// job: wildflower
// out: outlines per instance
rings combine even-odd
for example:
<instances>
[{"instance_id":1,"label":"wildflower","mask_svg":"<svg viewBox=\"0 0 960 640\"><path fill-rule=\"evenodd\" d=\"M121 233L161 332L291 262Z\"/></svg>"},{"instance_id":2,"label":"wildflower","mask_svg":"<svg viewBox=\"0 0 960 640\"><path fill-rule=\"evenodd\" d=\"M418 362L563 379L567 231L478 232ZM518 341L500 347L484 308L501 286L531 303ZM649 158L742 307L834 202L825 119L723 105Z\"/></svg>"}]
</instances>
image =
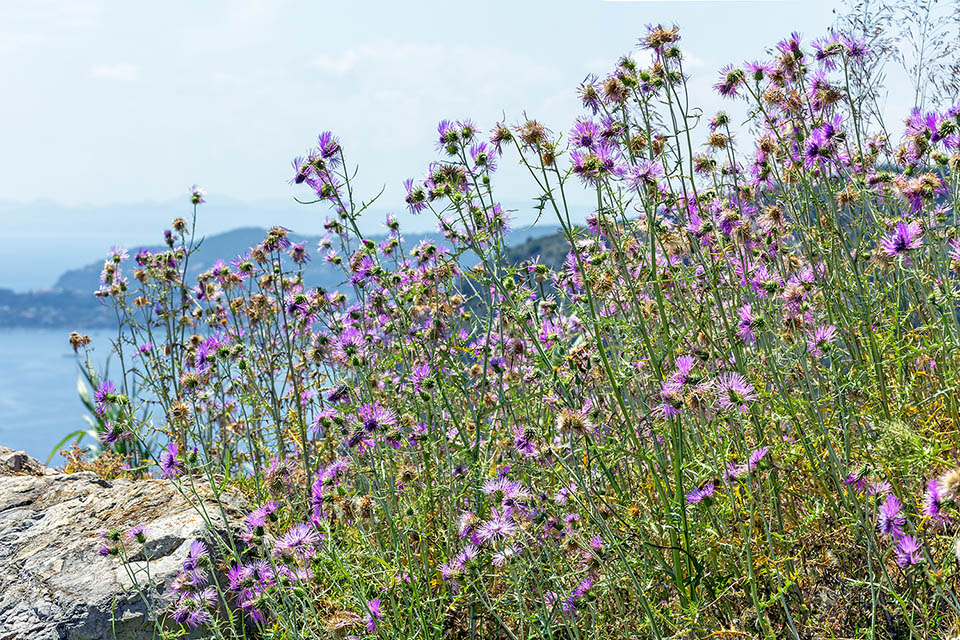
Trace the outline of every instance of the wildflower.
<instances>
[{"instance_id":1,"label":"wildflower","mask_svg":"<svg viewBox=\"0 0 960 640\"><path fill-rule=\"evenodd\" d=\"M462 570L476 558L479 554L479 547L469 543L464 546L464 548L455 558L455 566L461 570Z\"/></svg>"},{"instance_id":2,"label":"wildflower","mask_svg":"<svg viewBox=\"0 0 960 640\"><path fill-rule=\"evenodd\" d=\"M365 404L359 412L361 422L363 430L367 433L372 433L385 430L396 425L397 421L396 413L391 409L384 408L379 403Z\"/></svg>"},{"instance_id":3,"label":"wildflower","mask_svg":"<svg viewBox=\"0 0 960 640\"><path fill-rule=\"evenodd\" d=\"M310 261L310 257L305 247L305 243L297 243L292 245L289 251L289 254L292 260L297 264L301 264Z\"/></svg>"},{"instance_id":4,"label":"wildflower","mask_svg":"<svg viewBox=\"0 0 960 640\"><path fill-rule=\"evenodd\" d=\"M835 343L837 330L835 326L829 325L821 325L814 330L809 337L807 345L807 349L809 353L818 358L823 357L824 353Z\"/></svg>"},{"instance_id":5,"label":"wildflower","mask_svg":"<svg viewBox=\"0 0 960 640\"><path fill-rule=\"evenodd\" d=\"M313 168L311 161L305 159L301 156L293 159L292 164L294 171L294 177L289 180L289 184L300 184L310 177Z\"/></svg>"},{"instance_id":6,"label":"wildflower","mask_svg":"<svg viewBox=\"0 0 960 640\"><path fill-rule=\"evenodd\" d=\"M893 493L889 493L881 506L878 516L878 529L881 535L897 535L901 533L900 528L904 525L905 520L902 514L902 503Z\"/></svg>"},{"instance_id":7,"label":"wildflower","mask_svg":"<svg viewBox=\"0 0 960 640\"><path fill-rule=\"evenodd\" d=\"M661 165L657 162L653 161L644 161L631 169L626 179L632 188L639 190L657 186L657 179L663 172Z\"/></svg>"},{"instance_id":8,"label":"wildflower","mask_svg":"<svg viewBox=\"0 0 960 640\"><path fill-rule=\"evenodd\" d=\"M920 554L922 547L915 536L907 535L899 535L896 540L896 546L895 551L897 564L902 567L918 564L921 558Z\"/></svg>"},{"instance_id":9,"label":"wildflower","mask_svg":"<svg viewBox=\"0 0 960 640\"><path fill-rule=\"evenodd\" d=\"M500 551L496 552L492 555L492 565L498 567L503 566L509 560L518 554L515 546L508 546Z\"/></svg>"},{"instance_id":10,"label":"wildflower","mask_svg":"<svg viewBox=\"0 0 960 640\"><path fill-rule=\"evenodd\" d=\"M589 149L593 149L599 139L599 128L597 124L590 120L578 120L570 132L570 142L576 147Z\"/></svg>"},{"instance_id":11,"label":"wildflower","mask_svg":"<svg viewBox=\"0 0 960 640\"><path fill-rule=\"evenodd\" d=\"M94 397L97 407L97 413L103 415L109 406L117 400L116 388L112 382L108 380L100 383L96 389Z\"/></svg>"},{"instance_id":12,"label":"wildflower","mask_svg":"<svg viewBox=\"0 0 960 640\"><path fill-rule=\"evenodd\" d=\"M885 496L892 491L892 487L889 481L872 479L867 485L867 495L880 495Z\"/></svg>"},{"instance_id":13,"label":"wildflower","mask_svg":"<svg viewBox=\"0 0 960 640\"><path fill-rule=\"evenodd\" d=\"M261 528L266 526L266 522L278 508L278 504L272 500L252 510L244 519L245 524L251 529Z\"/></svg>"},{"instance_id":14,"label":"wildflower","mask_svg":"<svg viewBox=\"0 0 960 640\"><path fill-rule=\"evenodd\" d=\"M846 35L842 37L842 43L846 50L848 56L852 59L857 60L861 60L868 56L870 52L869 48L864 39L852 37L852 36Z\"/></svg>"},{"instance_id":15,"label":"wildflower","mask_svg":"<svg viewBox=\"0 0 960 640\"><path fill-rule=\"evenodd\" d=\"M411 213L415 214L427 208L427 194L422 185L415 185L413 179L409 179L403 182L407 193L405 199Z\"/></svg>"},{"instance_id":16,"label":"wildflower","mask_svg":"<svg viewBox=\"0 0 960 640\"><path fill-rule=\"evenodd\" d=\"M749 403L757 398L753 388L742 375L734 372L728 372L720 375L715 384L718 401L722 409L733 409L740 412L746 412Z\"/></svg>"},{"instance_id":17,"label":"wildflower","mask_svg":"<svg viewBox=\"0 0 960 640\"><path fill-rule=\"evenodd\" d=\"M767 457L769 453L769 447L764 446L755 450L749 455L747 466L748 470L752 470L755 468L765 468L769 461Z\"/></svg>"},{"instance_id":18,"label":"wildflower","mask_svg":"<svg viewBox=\"0 0 960 640\"><path fill-rule=\"evenodd\" d=\"M934 478L928 481L921 512L932 520L935 524L946 524L950 519L942 512L942 503L944 499L939 480Z\"/></svg>"},{"instance_id":19,"label":"wildflower","mask_svg":"<svg viewBox=\"0 0 960 640\"><path fill-rule=\"evenodd\" d=\"M496 170L497 164L496 158L488 147L486 142L478 142L471 145L470 150L470 156L476 168L492 172Z\"/></svg>"},{"instance_id":20,"label":"wildflower","mask_svg":"<svg viewBox=\"0 0 960 640\"><path fill-rule=\"evenodd\" d=\"M301 523L293 526L282 536L276 542L274 550L279 557L286 558L296 557L302 560L307 560L314 554L319 543L319 536L311 524Z\"/></svg>"},{"instance_id":21,"label":"wildflower","mask_svg":"<svg viewBox=\"0 0 960 640\"><path fill-rule=\"evenodd\" d=\"M146 528L141 524L137 524L129 529L126 533L126 538L132 542L135 541L141 544L146 543Z\"/></svg>"},{"instance_id":22,"label":"wildflower","mask_svg":"<svg viewBox=\"0 0 960 640\"><path fill-rule=\"evenodd\" d=\"M745 74L743 70L729 65L721 69L721 80L714 85L714 89L722 96L727 97L736 97L738 89L745 79Z\"/></svg>"},{"instance_id":23,"label":"wildflower","mask_svg":"<svg viewBox=\"0 0 960 640\"><path fill-rule=\"evenodd\" d=\"M747 344L753 343L756 339L754 329L762 324L761 317L753 315L752 304L749 303L742 306L739 310L740 319L737 326L738 333L741 339Z\"/></svg>"},{"instance_id":24,"label":"wildflower","mask_svg":"<svg viewBox=\"0 0 960 640\"><path fill-rule=\"evenodd\" d=\"M177 476L182 473L182 464L178 458L179 449L177 443L170 442L165 450L160 454L159 461L162 477L170 479Z\"/></svg>"},{"instance_id":25,"label":"wildflower","mask_svg":"<svg viewBox=\"0 0 960 640\"><path fill-rule=\"evenodd\" d=\"M491 519L481 524L477 531L478 537L484 542L496 542L510 537L516 530L516 524L510 519L503 514L499 513L497 509L493 509Z\"/></svg>"},{"instance_id":26,"label":"wildflower","mask_svg":"<svg viewBox=\"0 0 960 640\"><path fill-rule=\"evenodd\" d=\"M712 502L712 497L715 491L715 484L712 480L703 485L690 491L686 496L686 499L689 504L695 504L703 502L704 506L709 506Z\"/></svg>"},{"instance_id":27,"label":"wildflower","mask_svg":"<svg viewBox=\"0 0 960 640\"><path fill-rule=\"evenodd\" d=\"M578 90L578 94L584 107L591 109L593 114L597 114L602 103L600 95L597 86L597 76L593 74L589 74L581 84Z\"/></svg>"},{"instance_id":28,"label":"wildflower","mask_svg":"<svg viewBox=\"0 0 960 640\"><path fill-rule=\"evenodd\" d=\"M458 530L460 539L464 539L474 533L476 527L480 521L472 511L464 511L459 515L457 528Z\"/></svg>"},{"instance_id":29,"label":"wildflower","mask_svg":"<svg viewBox=\"0 0 960 640\"><path fill-rule=\"evenodd\" d=\"M834 156L835 146L822 130L815 130L805 142L804 151L804 165L811 169L815 169L822 166Z\"/></svg>"},{"instance_id":30,"label":"wildflower","mask_svg":"<svg viewBox=\"0 0 960 640\"><path fill-rule=\"evenodd\" d=\"M364 620L366 624L366 631L369 633L374 633L377 628L377 622L382 618L381 609L381 601L378 597L367 602L367 613L365 616Z\"/></svg>"},{"instance_id":31,"label":"wildflower","mask_svg":"<svg viewBox=\"0 0 960 640\"><path fill-rule=\"evenodd\" d=\"M520 139L526 146L535 147L539 147L547 143L550 130L536 120L531 119L515 129Z\"/></svg>"},{"instance_id":32,"label":"wildflower","mask_svg":"<svg viewBox=\"0 0 960 640\"><path fill-rule=\"evenodd\" d=\"M205 203L204 195L205 197L206 191L198 186L197 184L193 184L189 189L191 196L191 202L195 205Z\"/></svg>"},{"instance_id":33,"label":"wildflower","mask_svg":"<svg viewBox=\"0 0 960 640\"><path fill-rule=\"evenodd\" d=\"M339 159L334 157L341 149L339 139L333 135L331 131L326 131L319 134L317 145L317 150L322 158L328 161L333 167L339 163Z\"/></svg>"},{"instance_id":34,"label":"wildflower","mask_svg":"<svg viewBox=\"0 0 960 640\"><path fill-rule=\"evenodd\" d=\"M746 465L738 464L730 462L727 466L724 472L724 479L729 482L738 478L746 473L748 469Z\"/></svg>"},{"instance_id":35,"label":"wildflower","mask_svg":"<svg viewBox=\"0 0 960 640\"><path fill-rule=\"evenodd\" d=\"M109 421L105 421L105 425L106 429L100 434L100 440L103 445L110 446L122 440L129 438L130 434L124 430L122 425Z\"/></svg>"},{"instance_id":36,"label":"wildflower","mask_svg":"<svg viewBox=\"0 0 960 640\"><path fill-rule=\"evenodd\" d=\"M457 150L457 144L460 138L458 129L452 121L448 120L443 120L437 125L438 135L437 150L445 150L449 155L454 155Z\"/></svg>"},{"instance_id":37,"label":"wildflower","mask_svg":"<svg viewBox=\"0 0 960 640\"><path fill-rule=\"evenodd\" d=\"M866 489L866 476L869 471L865 468L858 469L860 470L850 472L846 478L845 483L862 492Z\"/></svg>"},{"instance_id":38,"label":"wildflower","mask_svg":"<svg viewBox=\"0 0 960 640\"><path fill-rule=\"evenodd\" d=\"M619 154L611 145L599 145L588 152L575 151L570 154L572 169L582 180L586 185L595 185L608 176L621 174L624 170L617 162Z\"/></svg>"},{"instance_id":39,"label":"wildflower","mask_svg":"<svg viewBox=\"0 0 960 640\"><path fill-rule=\"evenodd\" d=\"M882 250L890 257L896 257L901 255L910 250L919 248L923 243L920 237L923 231L919 223L915 221L907 223L898 223L896 230L889 236L883 239L881 243Z\"/></svg>"},{"instance_id":40,"label":"wildflower","mask_svg":"<svg viewBox=\"0 0 960 640\"><path fill-rule=\"evenodd\" d=\"M492 143L498 155L502 155L502 147L503 143L508 143L513 141L513 133L502 123L498 123L494 126L490 138L491 145Z\"/></svg>"},{"instance_id":41,"label":"wildflower","mask_svg":"<svg viewBox=\"0 0 960 640\"><path fill-rule=\"evenodd\" d=\"M195 570L208 563L209 559L208 550L204 542L199 540L194 540L191 544L189 548L187 557L183 563L184 570L189 571Z\"/></svg>"}]
</instances>

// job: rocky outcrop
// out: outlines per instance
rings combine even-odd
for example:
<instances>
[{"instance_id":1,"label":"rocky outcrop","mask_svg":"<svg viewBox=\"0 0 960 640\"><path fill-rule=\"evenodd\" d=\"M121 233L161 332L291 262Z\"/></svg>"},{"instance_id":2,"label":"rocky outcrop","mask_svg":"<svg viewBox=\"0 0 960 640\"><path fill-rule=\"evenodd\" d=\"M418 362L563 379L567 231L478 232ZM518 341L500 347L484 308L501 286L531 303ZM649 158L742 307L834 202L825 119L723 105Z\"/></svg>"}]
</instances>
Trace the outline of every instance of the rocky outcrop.
<instances>
[{"instance_id":1,"label":"rocky outcrop","mask_svg":"<svg viewBox=\"0 0 960 640\"><path fill-rule=\"evenodd\" d=\"M147 607L118 558L99 555L100 530L118 528L125 531L138 523L147 527L148 540L134 556L131 565L139 582L145 578L145 557L150 557L149 571L156 587L147 596L160 599L186 556L191 541L212 535L197 512L169 482L158 480L104 480L89 472L70 474L53 471L27 455L0 446L0 640L97 640L115 638L120 640L153 638L153 624L147 617ZM238 522L246 509L240 497L228 496L224 500L228 521ZM215 505L207 509L220 533L227 531Z\"/></svg>"}]
</instances>

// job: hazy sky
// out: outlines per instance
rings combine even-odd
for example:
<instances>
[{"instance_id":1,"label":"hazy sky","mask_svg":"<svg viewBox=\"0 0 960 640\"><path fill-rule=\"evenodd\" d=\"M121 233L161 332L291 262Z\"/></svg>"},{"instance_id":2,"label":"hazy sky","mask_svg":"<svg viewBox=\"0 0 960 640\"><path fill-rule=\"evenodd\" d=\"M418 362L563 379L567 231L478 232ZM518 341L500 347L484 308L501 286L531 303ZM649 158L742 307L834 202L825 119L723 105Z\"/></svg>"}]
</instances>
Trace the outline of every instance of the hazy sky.
<instances>
[{"instance_id":1,"label":"hazy sky","mask_svg":"<svg viewBox=\"0 0 960 640\"><path fill-rule=\"evenodd\" d=\"M133 202L181 197L189 184L199 181L209 192L247 201L288 199L294 192L287 184L290 158L306 150L320 130L331 129L341 136L350 161L359 163L367 189L388 185L384 206L399 206L402 179L420 175L434 154L435 125L441 118L473 117L484 130L502 116L516 121L523 111L564 132L580 110L574 90L587 73L608 71L618 56L632 49L647 23L679 23L693 78L694 96L711 112L721 105L709 89L723 63L759 57L780 38L797 29L810 39L822 34L834 20L831 1L650 1L457 2L274 0L191 1L3 0L0 4L0 84L6 88L0 107L0 199L24 202L43 199L65 204ZM502 192L504 199L524 199L531 190L508 174Z\"/></svg>"}]
</instances>

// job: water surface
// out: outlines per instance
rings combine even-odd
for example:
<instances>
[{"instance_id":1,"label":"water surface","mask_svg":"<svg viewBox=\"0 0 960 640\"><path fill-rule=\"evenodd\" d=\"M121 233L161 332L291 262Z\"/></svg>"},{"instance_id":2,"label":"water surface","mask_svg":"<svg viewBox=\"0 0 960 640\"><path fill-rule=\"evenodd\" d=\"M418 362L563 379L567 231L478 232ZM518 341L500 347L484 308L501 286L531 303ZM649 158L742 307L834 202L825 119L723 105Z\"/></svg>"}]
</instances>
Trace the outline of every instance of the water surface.
<instances>
[{"instance_id":1,"label":"water surface","mask_svg":"<svg viewBox=\"0 0 960 640\"><path fill-rule=\"evenodd\" d=\"M60 329L0 329L0 445L24 450L44 462L53 448L67 433L89 427L83 417L86 412L77 392L78 357L74 355L68 340L69 331ZM105 363L109 352L109 338L106 332L91 333L94 361L99 367ZM54 467L64 461L57 455L51 463Z\"/></svg>"}]
</instances>

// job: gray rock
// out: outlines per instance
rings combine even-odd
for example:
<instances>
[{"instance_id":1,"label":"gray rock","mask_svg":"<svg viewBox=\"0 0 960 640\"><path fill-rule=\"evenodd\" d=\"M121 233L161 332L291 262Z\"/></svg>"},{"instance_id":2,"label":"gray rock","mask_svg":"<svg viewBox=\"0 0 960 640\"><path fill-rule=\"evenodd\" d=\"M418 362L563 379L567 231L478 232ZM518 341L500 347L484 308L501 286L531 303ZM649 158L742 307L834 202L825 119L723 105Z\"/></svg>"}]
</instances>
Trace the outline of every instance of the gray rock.
<instances>
[{"instance_id":1,"label":"gray rock","mask_svg":"<svg viewBox=\"0 0 960 640\"><path fill-rule=\"evenodd\" d=\"M223 535L228 531L211 500L207 509L217 531L211 532L199 514L176 490L170 482L158 480L104 480L90 472L66 474L49 469L26 454L0 447L0 640L97 640L111 638L122 640L146 640L154 637L154 623L148 619L146 603L135 588L127 570L116 556L99 556L99 531L118 528L124 531L137 523L147 527L148 541L142 550L134 544L131 568L139 584L147 584L145 553L150 557L149 572L154 588L144 591L147 597L161 602L194 539ZM222 497L232 530L248 508L239 497L228 495Z\"/></svg>"}]
</instances>

